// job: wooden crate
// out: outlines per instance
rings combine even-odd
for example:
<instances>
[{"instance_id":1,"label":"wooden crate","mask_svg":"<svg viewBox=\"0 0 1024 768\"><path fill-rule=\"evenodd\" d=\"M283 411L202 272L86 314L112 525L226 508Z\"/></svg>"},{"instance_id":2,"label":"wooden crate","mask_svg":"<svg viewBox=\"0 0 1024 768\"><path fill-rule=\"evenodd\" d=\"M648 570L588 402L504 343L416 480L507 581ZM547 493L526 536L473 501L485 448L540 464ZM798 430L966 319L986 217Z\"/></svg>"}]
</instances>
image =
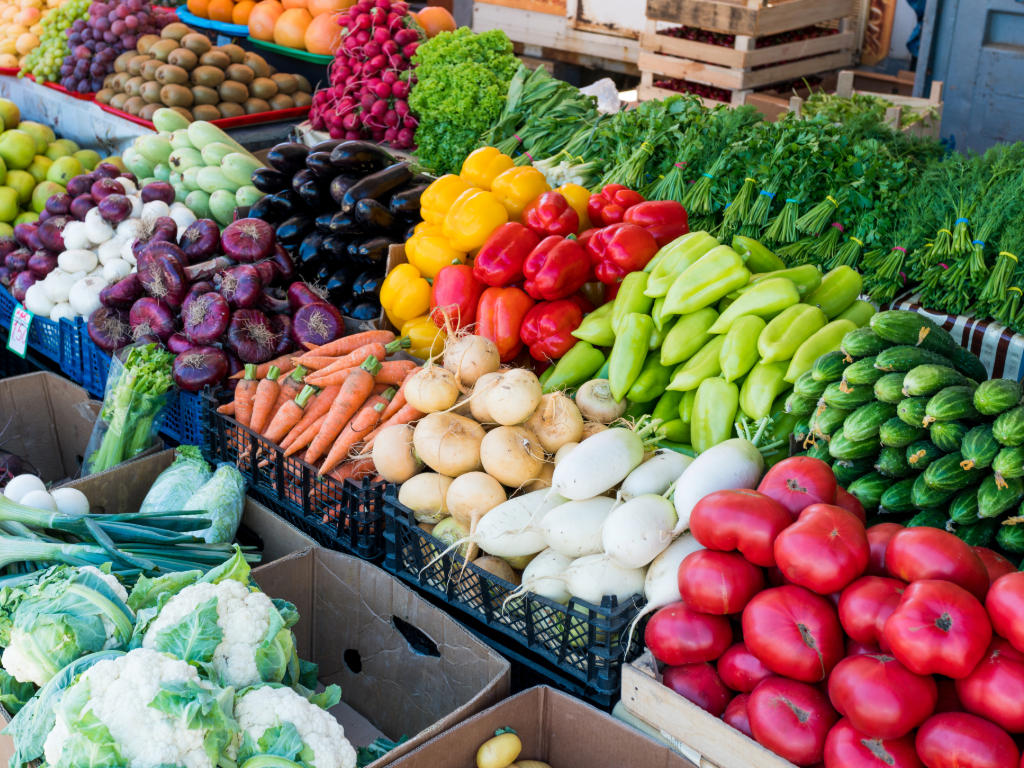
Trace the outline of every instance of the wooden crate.
<instances>
[{"instance_id":1,"label":"wooden crate","mask_svg":"<svg viewBox=\"0 0 1024 768\"><path fill-rule=\"evenodd\" d=\"M647 0L647 18L730 34L754 37L769 35L857 14L858 0L786 0L769 4L769 0Z\"/></svg>"}]
</instances>

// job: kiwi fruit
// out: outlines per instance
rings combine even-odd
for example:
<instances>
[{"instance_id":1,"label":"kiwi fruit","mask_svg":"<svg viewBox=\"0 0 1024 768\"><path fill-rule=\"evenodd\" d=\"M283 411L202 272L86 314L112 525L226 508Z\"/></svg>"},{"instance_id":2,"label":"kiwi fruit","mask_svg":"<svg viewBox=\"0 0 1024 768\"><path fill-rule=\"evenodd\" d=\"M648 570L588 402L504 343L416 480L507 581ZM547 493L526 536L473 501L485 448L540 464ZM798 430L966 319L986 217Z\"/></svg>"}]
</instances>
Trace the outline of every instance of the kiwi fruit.
<instances>
[{"instance_id":1,"label":"kiwi fruit","mask_svg":"<svg viewBox=\"0 0 1024 768\"><path fill-rule=\"evenodd\" d=\"M98 101L103 104L109 104L111 100L116 94L111 88L104 88L97 92L95 98Z\"/></svg>"},{"instance_id":2,"label":"kiwi fruit","mask_svg":"<svg viewBox=\"0 0 1024 768\"><path fill-rule=\"evenodd\" d=\"M211 87L218 87L225 79L225 75L223 71L217 67L204 65L192 70L190 80L193 85L199 85Z\"/></svg>"},{"instance_id":3,"label":"kiwi fruit","mask_svg":"<svg viewBox=\"0 0 1024 768\"><path fill-rule=\"evenodd\" d=\"M151 34L147 34L139 38L137 42L136 49L140 55L149 54L152 45L160 41L161 38L157 35Z\"/></svg>"},{"instance_id":4,"label":"kiwi fruit","mask_svg":"<svg viewBox=\"0 0 1024 768\"><path fill-rule=\"evenodd\" d=\"M300 74L295 74L294 76L298 82L298 90L304 93L308 94L312 94L312 88L308 79L304 76Z\"/></svg>"},{"instance_id":5,"label":"kiwi fruit","mask_svg":"<svg viewBox=\"0 0 1024 768\"><path fill-rule=\"evenodd\" d=\"M264 58L258 54L251 52L246 52L242 63L252 69L256 78L269 78L270 74L270 67Z\"/></svg>"},{"instance_id":6,"label":"kiwi fruit","mask_svg":"<svg viewBox=\"0 0 1024 768\"><path fill-rule=\"evenodd\" d=\"M225 71L227 79L233 81L241 83L247 86L255 79L254 71L248 66L241 64L231 64Z\"/></svg>"},{"instance_id":7,"label":"kiwi fruit","mask_svg":"<svg viewBox=\"0 0 1024 768\"><path fill-rule=\"evenodd\" d=\"M190 71L198 65L198 56L193 52L185 48L178 48L168 56L168 64L182 68L183 70Z\"/></svg>"},{"instance_id":8,"label":"kiwi fruit","mask_svg":"<svg viewBox=\"0 0 1024 768\"><path fill-rule=\"evenodd\" d=\"M254 80L249 85L249 90L251 95L256 98L265 100L270 98L278 93L278 86L274 81L268 78L262 77Z\"/></svg>"},{"instance_id":9,"label":"kiwi fruit","mask_svg":"<svg viewBox=\"0 0 1024 768\"><path fill-rule=\"evenodd\" d=\"M242 116L246 114L245 110L240 103L226 102L220 102L217 107L220 117L226 118Z\"/></svg>"},{"instance_id":10,"label":"kiwi fruit","mask_svg":"<svg viewBox=\"0 0 1024 768\"><path fill-rule=\"evenodd\" d=\"M140 73L143 78L148 81L154 81L156 78L156 71L165 65L159 59L151 59L143 64Z\"/></svg>"},{"instance_id":11,"label":"kiwi fruit","mask_svg":"<svg viewBox=\"0 0 1024 768\"><path fill-rule=\"evenodd\" d=\"M172 39L179 42L182 38L191 33L191 31L185 24L178 22L170 24L163 28L160 37L166 39Z\"/></svg>"},{"instance_id":12,"label":"kiwi fruit","mask_svg":"<svg viewBox=\"0 0 1024 768\"><path fill-rule=\"evenodd\" d=\"M146 82L141 76L138 76L131 78L125 83L124 92L128 94L131 97L139 96L142 85Z\"/></svg>"},{"instance_id":13,"label":"kiwi fruit","mask_svg":"<svg viewBox=\"0 0 1024 768\"><path fill-rule=\"evenodd\" d=\"M229 80L227 80L219 85L218 92L221 98L222 102L241 104L249 98L249 93L247 88L244 84Z\"/></svg>"},{"instance_id":14,"label":"kiwi fruit","mask_svg":"<svg viewBox=\"0 0 1024 768\"><path fill-rule=\"evenodd\" d=\"M114 63L114 68L116 73L126 72L128 62L138 54L135 49L128 51L118 56Z\"/></svg>"},{"instance_id":15,"label":"kiwi fruit","mask_svg":"<svg viewBox=\"0 0 1024 768\"><path fill-rule=\"evenodd\" d=\"M143 84L140 90L140 95L146 103L158 103L161 99L160 97L161 85L154 81L148 81Z\"/></svg>"},{"instance_id":16,"label":"kiwi fruit","mask_svg":"<svg viewBox=\"0 0 1024 768\"><path fill-rule=\"evenodd\" d=\"M178 106L174 107L169 108L182 115L191 122L195 120L194 119L192 113L187 109L183 107Z\"/></svg>"},{"instance_id":17,"label":"kiwi fruit","mask_svg":"<svg viewBox=\"0 0 1024 768\"><path fill-rule=\"evenodd\" d=\"M157 103L151 103L146 105L139 111L138 116L139 117L145 120L152 121L154 115L157 110L163 108L164 105Z\"/></svg>"},{"instance_id":18,"label":"kiwi fruit","mask_svg":"<svg viewBox=\"0 0 1024 768\"><path fill-rule=\"evenodd\" d=\"M123 110L125 103L130 97L125 93L118 93L113 96L108 105L119 110Z\"/></svg>"},{"instance_id":19,"label":"kiwi fruit","mask_svg":"<svg viewBox=\"0 0 1024 768\"><path fill-rule=\"evenodd\" d=\"M142 108L146 106L146 102L139 96L132 96L131 98L127 99L122 108L130 115L137 116Z\"/></svg>"},{"instance_id":20,"label":"kiwi fruit","mask_svg":"<svg viewBox=\"0 0 1024 768\"><path fill-rule=\"evenodd\" d=\"M188 82L189 78L189 74L183 68L170 64L165 64L158 68L156 72L156 81L162 85L178 85Z\"/></svg>"},{"instance_id":21,"label":"kiwi fruit","mask_svg":"<svg viewBox=\"0 0 1024 768\"><path fill-rule=\"evenodd\" d=\"M169 55L179 47L177 41L172 39L163 39L153 44L150 50L151 54L162 63L166 63Z\"/></svg>"},{"instance_id":22,"label":"kiwi fruit","mask_svg":"<svg viewBox=\"0 0 1024 768\"><path fill-rule=\"evenodd\" d=\"M242 105L243 108L246 114L251 115L270 111L270 105L266 100L259 98L248 98ZM98 93L96 98L99 98Z\"/></svg>"},{"instance_id":23,"label":"kiwi fruit","mask_svg":"<svg viewBox=\"0 0 1024 768\"><path fill-rule=\"evenodd\" d=\"M273 75L278 73L278 71L276 67L272 65L269 65L268 67L269 73L268 77L269 76L273 76Z\"/></svg>"},{"instance_id":24,"label":"kiwi fruit","mask_svg":"<svg viewBox=\"0 0 1024 768\"><path fill-rule=\"evenodd\" d=\"M125 85L131 77L128 72L120 72L113 76L110 82L110 87L117 93L123 93L124 91Z\"/></svg>"},{"instance_id":25,"label":"kiwi fruit","mask_svg":"<svg viewBox=\"0 0 1024 768\"><path fill-rule=\"evenodd\" d=\"M298 88L299 84L297 78L292 74L279 73L270 77L277 84L278 88L279 94L289 95L295 92Z\"/></svg>"},{"instance_id":26,"label":"kiwi fruit","mask_svg":"<svg viewBox=\"0 0 1024 768\"><path fill-rule=\"evenodd\" d=\"M242 47L234 44L229 44L227 45L219 46L219 50L228 56L231 64L243 64L246 53Z\"/></svg>"},{"instance_id":27,"label":"kiwi fruit","mask_svg":"<svg viewBox=\"0 0 1024 768\"><path fill-rule=\"evenodd\" d=\"M186 108L191 107L194 102L194 96L191 90L179 84L166 84L161 88L159 93L161 101L168 107L182 107Z\"/></svg>"},{"instance_id":28,"label":"kiwi fruit","mask_svg":"<svg viewBox=\"0 0 1024 768\"><path fill-rule=\"evenodd\" d=\"M219 94L214 88L200 85L196 85L191 88L193 95L195 104L206 105L216 105L220 100Z\"/></svg>"},{"instance_id":29,"label":"kiwi fruit","mask_svg":"<svg viewBox=\"0 0 1024 768\"><path fill-rule=\"evenodd\" d=\"M281 110L293 108L295 103L291 96L285 94L279 93L268 100L273 110Z\"/></svg>"},{"instance_id":30,"label":"kiwi fruit","mask_svg":"<svg viewBox=\"0 0 1024 768\"><path fill-rule=\"evenodd\" d=\"M179 41L181 46L193 52L199 57L211 50L212 45L209 39L205 35L198 33L191 33L186 35Z\"/></svg>"},{"instance_id":31,"label":"kiwi fruit","mask_svg":"<svg viewBox=\"0 0 1024 768\"><path fill-rule=\"evenodd\" d=\"M140 75L142 65L147 61L151 59L151 57L147 55L138 55L129 60L127 67L127 71L131 77Z\"/></svg>"},{"instance_id":32,"label":"kiwi fruit","mask_svg":"<svg viewBox=\"0 0 1024 768\"><path fill-rule=\"evenodd\" d=\"M196 121L210 121L220 119L222 115L218 109L214 106L206 104L198 104L193 107L192 112L193 119Z\"/></svg>"},{"instance_id":33,"label":"kiwi fruit","mask_svg":"<svg viewBox=\"0 0 1024 768\"><path fill-rule=\"evenodd\" d=\"M229 57L221 51L217 50L211 50L199 56L199 64L203 66L210 66L215 67L221 70L225 70L231 63Z\"/></svg>"},{"instance_id":34,"label":"kiwi fruit","mask_svg":"<svg viewBox=\"0 0 1024 768\"><path fill-rule=\"evenodd\" d=\"M112 87L111 84L113 79L116 75L114 73L110 73L104 76L103 83L103 87Z\"/></svg>"},{"instance_id":35,"label":"kiwi fruit","mask_svg":"<svg viewBox=\"0 0 1024 768\"><path fill-rule=\"evenodd\" d=\"M302 91L297 91L292 97L296 107L307 107L312 105L312 99L311 95Z\"/></svg>"}]
</instances>

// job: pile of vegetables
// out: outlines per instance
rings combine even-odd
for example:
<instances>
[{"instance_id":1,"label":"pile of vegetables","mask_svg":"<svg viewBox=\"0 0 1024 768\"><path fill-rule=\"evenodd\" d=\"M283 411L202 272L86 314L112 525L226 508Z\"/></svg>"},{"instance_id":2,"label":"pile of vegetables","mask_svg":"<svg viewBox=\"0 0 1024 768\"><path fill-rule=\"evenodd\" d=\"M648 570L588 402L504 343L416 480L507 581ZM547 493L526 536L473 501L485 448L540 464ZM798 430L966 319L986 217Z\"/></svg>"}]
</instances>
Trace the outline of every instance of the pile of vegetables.
<instances>
[{"instance_id":1,"label":"pile of vegetables","mask_svg":"<svg viewBox=\"0 0 1024 768\"><path fill-rule=\"evenodd\" d=\"M420 217L420 196L433 178L417 173L418 168L406 162L401 162L371 142L330 140L310 147L294 143L279 144L268 153L269 168L256 169L251 180L260 193L268 193L251 207L248 215L272 224L279 244L296 259L299 275L308 283L302 289L336 305L343 316L363 321L376 320L381 312L379 297L390 247L399 244L411 234Z\"/></svg>"}]
</instances>

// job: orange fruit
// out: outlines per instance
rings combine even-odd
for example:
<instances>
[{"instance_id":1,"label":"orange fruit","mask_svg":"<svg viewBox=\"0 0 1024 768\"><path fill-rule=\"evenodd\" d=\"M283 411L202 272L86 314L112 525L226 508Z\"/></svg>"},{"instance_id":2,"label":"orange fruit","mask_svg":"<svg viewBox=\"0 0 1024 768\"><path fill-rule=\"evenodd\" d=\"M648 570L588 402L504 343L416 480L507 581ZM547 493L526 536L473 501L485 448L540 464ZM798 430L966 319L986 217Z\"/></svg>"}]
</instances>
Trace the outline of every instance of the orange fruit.
<instances>
[{"instance_id":1,"label":"orange fruit","mask_svg":"<svg viewBox=\"0 0 1024 768\"><path fill-rule=\"evenodd\" d=\"M234 6L233 0L210 0L208 7L208 18L214 21L230 23L232 20L232 14Z\"/></svg>"},{"instance_id":2,"label":"orange fruit","mask_svg":"<svg viewBox=\"0 0 1024 768\"><path fill-rule=\"evenodd\" d=\"M437 6L428 6L417 14L417 21L424 30L428 38L432 38L441 32L452 32L456 30L457 25L452 15L444 8Z\"/></svg>"},{"instance_id":3,"label":"orange fruit","mask_svg":"<svg viewBox=\"0 0 1024 768\"><path fill-rule=\"evenodd\" d=\"M332 55L340 45L342 28L337 24L333 13L323 13L314 17L306 29L304 37L304 43L307 51L315 54Z\"/></svg>"},{"instance_id":4,"label":"orange fruit","mask_svg":"<svg viewBox=\"0 0 1024 768\"><path fill-rule=\"evenodd\" d=\"M274 29L274 42L278 45L301 50L305 50L305 33L312 21L312 17L305 8L285 9L276 22Z\"/></svg>"},{"instance_id":5,"label":"orange fruit","mask_svg":"<svg viewBox=\"0 0 1024 768\"><path fill-rule=\"evenodd\" d=\"M256 4L255 0L243 0L237 3L232 11L232 23L239 25L247 25L250 13Z\"/></svg>"},{"instance_id":6,"label":"orange fruit","mask_svg":"<svg viewBox=\"0 0 1024 768\"><path fill-rule=\"evenodd\" d=\"M281 0L283 6L285 10L296 9L306 9L308 5L307 0Z\"/></svg>"},{"instance_id":7,"label":"orange fruit","mask_svg":"<svg viewBox=\"0 0 1024 768\"><path fill-rule=\"evenodd\" d=\"M248 22L250 37L266 42L273 42L275 24L284 11L282 5L276 0L262 0L250 11Z\"/></svg>"},{"instance_id":8,"label":"orange fruit","mask_svg":"<svg viewBox=\"0 0 1024 768\"><path fill-rule=\"evenodd\" d=\"M308 0L308 9L311 15L315 18L320 15L326 13L335 14L345 9L354 5L354 0Z\"/></svg>"},{"instance_id":9,"label":"orange fruit","mask_svg":"<svg viewBox=\"0 0 1024 768\"><path fill-rule=\"evenodd\" d=\"M208 10L209 0L188 0L187 5L188 11L201 18L208 18Z\"/></svg>"}]
</instances>

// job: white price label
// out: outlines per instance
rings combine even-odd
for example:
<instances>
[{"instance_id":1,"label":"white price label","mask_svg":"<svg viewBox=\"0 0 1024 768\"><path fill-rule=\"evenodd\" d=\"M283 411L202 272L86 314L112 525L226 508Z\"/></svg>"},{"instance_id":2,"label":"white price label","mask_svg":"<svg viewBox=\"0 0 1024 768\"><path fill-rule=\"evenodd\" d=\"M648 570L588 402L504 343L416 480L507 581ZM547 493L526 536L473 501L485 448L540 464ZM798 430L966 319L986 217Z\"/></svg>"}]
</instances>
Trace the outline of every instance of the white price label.
<instances>
[{"instance_id":1,"label":"white price label","mask_svg":"<svg viewBox=\"0 0 1024 768\"><path fill-rule=\"evenodd\" d=\"M34 315L18 303L12 314L10 331L7 348L21 357L25 357L30 328Z\"/></svg>"}]
</instances>

